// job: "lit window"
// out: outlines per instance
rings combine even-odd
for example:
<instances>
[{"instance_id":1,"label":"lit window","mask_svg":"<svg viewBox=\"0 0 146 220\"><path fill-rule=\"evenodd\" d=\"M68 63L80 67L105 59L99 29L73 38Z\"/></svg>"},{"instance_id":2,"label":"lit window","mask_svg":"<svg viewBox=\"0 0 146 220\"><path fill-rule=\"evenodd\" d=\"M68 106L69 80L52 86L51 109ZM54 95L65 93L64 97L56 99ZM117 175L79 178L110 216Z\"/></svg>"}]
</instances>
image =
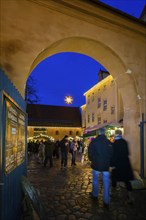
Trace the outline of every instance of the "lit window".
<instances>
[{"instance_id":1,"label":"lit window","mask_svg":"<svg viewBox=\"0 0 146 220\"><path fill-rule=\"evenodd\" d=\"M101 123L101 117L98 117L97 120L97 124L100 125Z\"/></svg>"},{"instance_id":2,"label":"lit window","mask_svg":"<svg viewBox=\"0 0 146 220\"><path fill-rule=\"evenodd\" d=\"M103 121L104 124L108 122L107 121L105 118Z\"/></svg>"},{"instance_id":3,"label":"lit window","mask_svg":"<svg viewBox=\"0 0 146 220\"><path fill-rule=\"evenodd\" d=\"M107 100L104 100L103 103L103 111L106 111L107 109Z\"/></svg>"},{"instance_id":4,"label":"lit window","mask_svg":"<svg viewBox=\"0 0 146 220\"><path fill-rule=\"evenodd\" d=\"M101 98L98 98L97 101L97 107L100 108L101 106Z\"/></svg>"}]
</instances>

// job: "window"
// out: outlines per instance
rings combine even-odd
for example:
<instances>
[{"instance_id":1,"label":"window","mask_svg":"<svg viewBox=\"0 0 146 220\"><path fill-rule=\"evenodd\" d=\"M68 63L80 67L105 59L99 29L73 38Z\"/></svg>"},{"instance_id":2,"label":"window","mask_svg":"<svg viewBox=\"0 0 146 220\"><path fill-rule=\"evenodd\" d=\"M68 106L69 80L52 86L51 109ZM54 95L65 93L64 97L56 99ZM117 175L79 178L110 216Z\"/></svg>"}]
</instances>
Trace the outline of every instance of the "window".
<instances>
[{"instance_id":1,"label":"window","mask_svg":"<svg viewBox=\"0 0 146 220\"><path fill-rule=\"evenodd\" d=\"M79 136L79 131L76 131L76 136Z\"/></svg>"},{"instance_id":2,"label":"window","mask_svg":"<svg viewBox=\"0 0 146 220\"><path fill-rule=\"evenodd\" d=\"M101 123L101 117L98 117L97 120L97 124L100 125Z\"/></svg>"},{"instance_id":3,"label":"window","mask_svg":"<svg viewBox=\"0 0 146 220\"><path fill-rule=\"evenodd\" d=\"M104 100L103 103L103 111L106 111L107 109L107 100Z\"/></svg>"},{"instance_id":4,"label":"window","mask_svg":"<svg viewBox=\"0 0 146 220\"><path fill-rule=\"evenodd\" d=\"M72 131L69 131L69 135L72 135Z\"/></svg>"},{"instance_id":5,"label":"window","mask_svg":"<svg viewBox=\"0 0 146 220\"><path fill-rule=\"evenodd\" d=\"M108 122L107 121L105 118L103 121L104 124Z\"/></svg>"},{"instance_id":6,"label":"window","mask_svg":"<svg viewBox=\"0 0 146 220\"><path fill-rule=\"evenodd\" d=\"M90 115L88 115L88 124L90 121Z\"/></svg>"},{"instance_id":7,"label":"window","mask_svg":"<svg viewBox=\"0 0 146 220\"><path fill-rule=\"evenodd\" d=\"M92 122L94 122L94 113L92 113Z\"/></svg>"},{"instance_id":8,"label":"window","mask_svg":"<svg viewBox=\"0 0 146 220\"><path fill-rule=\"evenodd\" d=\"M111 108L111 114L114 114L115 112L115 107L113 105Z\"/></svg>"},{"instance_id":9,"label":"window","mask_svg":"<svg viewBox=\"0 0 146 220\"><path fill-rule=\"evenodd\" d=\"M59 135L59 131L57 129L56 134L57 135Z\"/></svg>"},{"instance_id":10,"label":"window","mask_svg":"<svg viewBox=\"0 0 146 220\"><path fill-rule=\"evenodd\" d=\"M101 98L98 98L97 101L97 107L100 108L101 106Z\"/></svg>"}]
</instances>

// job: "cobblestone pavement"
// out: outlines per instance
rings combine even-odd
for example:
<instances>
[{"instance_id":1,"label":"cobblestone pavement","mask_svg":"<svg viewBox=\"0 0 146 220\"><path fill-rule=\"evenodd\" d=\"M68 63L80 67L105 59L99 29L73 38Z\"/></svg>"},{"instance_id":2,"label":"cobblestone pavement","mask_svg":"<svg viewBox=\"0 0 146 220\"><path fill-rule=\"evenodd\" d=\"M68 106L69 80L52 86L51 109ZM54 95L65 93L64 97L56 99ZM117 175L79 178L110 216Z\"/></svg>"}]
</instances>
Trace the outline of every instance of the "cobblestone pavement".
<instances>
[{"instance_id":1,"label":"cobblestone pavement","mask_svg":"<svg viewBox=\"0 0 146 220\"><path fill-rule=\"evenodd\" d=\"M60 169L60 160L54 158L54 166L51 168L48 166L45 168L34 159L29 159L28 163L27 176L30 182L39 192L40 198L44 207L46 211L47 216L47 220L108 220L124 220L128 219L139 220L146 220L146 189L140 190L134 190L133 195L135 200L133 204L128 204L127 199L126 189L121 186L114 197L111 197L109 209L103 207L103 199L102 201L103 190L101 186L101 179L100 182L100 192L98 200L93 199L88 195L91 190L92 179L91 168L87 163L81 164L78 157L77 166L70 167L70 157L69 159L68 168Z\"/></svg>"}]
</instances>

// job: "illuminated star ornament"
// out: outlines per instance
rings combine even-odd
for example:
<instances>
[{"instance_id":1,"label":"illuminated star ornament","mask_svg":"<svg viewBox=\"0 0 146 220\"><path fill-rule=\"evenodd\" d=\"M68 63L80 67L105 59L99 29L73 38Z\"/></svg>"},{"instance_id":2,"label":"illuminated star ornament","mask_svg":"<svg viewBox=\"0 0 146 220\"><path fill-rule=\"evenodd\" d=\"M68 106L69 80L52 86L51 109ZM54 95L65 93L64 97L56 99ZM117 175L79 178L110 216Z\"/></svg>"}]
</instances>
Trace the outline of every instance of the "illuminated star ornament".
<instances>
[{"instance_id":1,"label":"illuminated star ornament","mask_svg":"<svg viewBox=\"0 0 146 220\"><path fill-rule=\"evenodd\" d=\"M65 96L65 99L64 100L66 104L72 104L73 100L74 99L70 96Z\"/></svg>"}]
</instances>

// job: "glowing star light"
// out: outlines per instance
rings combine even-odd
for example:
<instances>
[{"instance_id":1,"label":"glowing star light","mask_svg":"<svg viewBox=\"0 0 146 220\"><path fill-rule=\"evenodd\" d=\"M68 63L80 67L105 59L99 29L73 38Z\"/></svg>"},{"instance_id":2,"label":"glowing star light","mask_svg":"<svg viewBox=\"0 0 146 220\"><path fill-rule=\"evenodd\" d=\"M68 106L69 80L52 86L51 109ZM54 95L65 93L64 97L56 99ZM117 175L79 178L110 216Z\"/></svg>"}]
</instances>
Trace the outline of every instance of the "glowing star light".
<instances>
[{"instance_id":1,"label":"glowing star light","mask_svg":"<svg viewBox=\"0 0 146 220\"><path fill-rule=\"evenodd\" d=\"M74 99L70 96L66 96L64 100L66 104L72 104L73 100Z\"/></svg>"}]
</instances>

